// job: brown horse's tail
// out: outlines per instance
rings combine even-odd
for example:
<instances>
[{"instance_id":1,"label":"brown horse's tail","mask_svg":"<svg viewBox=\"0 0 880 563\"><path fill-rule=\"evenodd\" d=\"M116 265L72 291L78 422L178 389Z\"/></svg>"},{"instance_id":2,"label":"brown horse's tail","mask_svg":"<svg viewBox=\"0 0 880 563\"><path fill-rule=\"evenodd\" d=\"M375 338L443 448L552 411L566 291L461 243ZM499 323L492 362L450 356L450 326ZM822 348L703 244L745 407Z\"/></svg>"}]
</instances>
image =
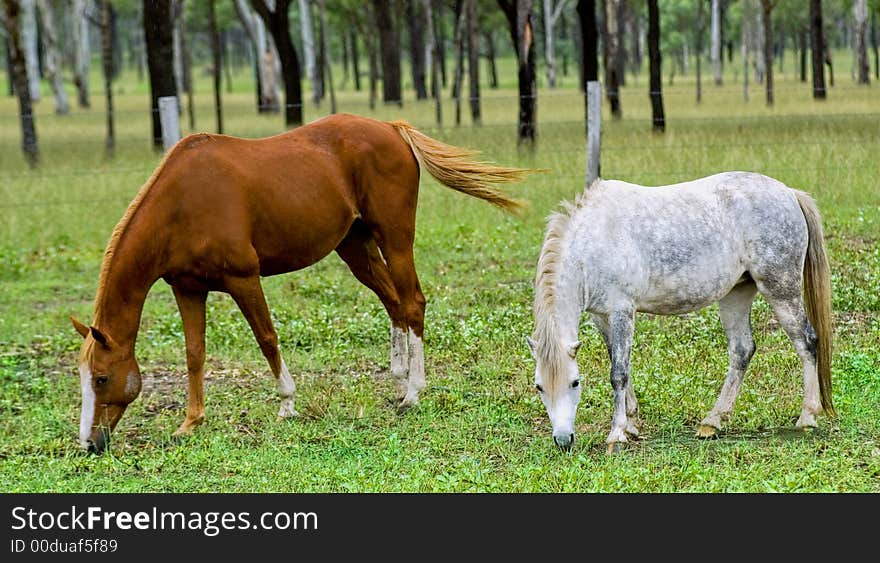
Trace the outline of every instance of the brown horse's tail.
<instances>
[{"instance_id":1,"label":"brown horse's tail","mask_svg":"<svg viewBox=\"0 0 880 563\"><path fill-rule=\"evenodd\" d=\"M817 365L821 404L827 414L834 415L830 367L832 346L832 315L829 265L825 250L823 230L818 209L813 199L807 193L795 190L797 199L807 223L809 238L804 267L804 291L807 314L817 336Z\"/></svg>"},{"instance_id":2,"label":"brown horse's tail","mask_svg":"<svg viewBox=\"0 0 880 563\"><path fill-rule=\"evenodd\" d=\"M517 212L525 206L525 201L510 198L497 188L493 184L510 183L522 180L525 175L536 170L504 167L472 160L477 152L445 144L427 136L414 128L407 121L400 120L389 123L410 146L421 167L425 168L433 177L446 186L458 191L486 201L509 212Z\"/></svg>"}]
</instances>

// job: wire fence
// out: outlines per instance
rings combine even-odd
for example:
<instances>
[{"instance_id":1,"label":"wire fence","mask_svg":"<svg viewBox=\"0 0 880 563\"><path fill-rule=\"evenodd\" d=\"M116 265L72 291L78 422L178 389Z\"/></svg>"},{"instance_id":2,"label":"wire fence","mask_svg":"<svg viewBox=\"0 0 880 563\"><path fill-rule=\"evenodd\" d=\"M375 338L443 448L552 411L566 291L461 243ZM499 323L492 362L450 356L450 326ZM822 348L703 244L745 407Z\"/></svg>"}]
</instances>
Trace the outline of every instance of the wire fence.
<instances>
[{"instance_id":1,"label":"wire fence","mask_svg":"<svg viewBox=\"0 0 880 563\"><path fill-rule=\"evenodd\" d=\"M666 137L614 134L615 121L607 118L603 127L612 133L603 137L601 152L623 162L628 152L657 153L658 159L675 151L695 152L719 149L738 149L763 153L761 171L766 173L801 172L836 172L868 168L877 168L877 164L853 165L836 163L789 166L787 161L767 162L767 151L829 150L843 146L859 147L878 153L880 138L880 98L876 111L836 111L832 104L820 104L815 112L711 115L668 115L667 126L685 132L704 125L724 124L739 127L760 124L776 128L804 121L822 124L859 124L850 136L812 136L808 138L787 138L781 141L746 138L731 142L696 142L683 137L669 142ZM585 129L583 94L577 90L540 92L541 100L548 104L566 103L565 109L555 119L537 120L538 143L534 151L535 159L564 159L570 163L579 162L586 156L586 141L564 144L555 142L552 134L555 128ZM35 114L36 120L60 124L74 124L68 139L57 128L48 139L40 142L40 151L80 149L93 152L102 151L106 142L101 133L107 113L96 109L89 111L75 111L67 115ZM44 166L29 170L0 173L0 185L21 182L63 182L67 179L134 176L138 187L154 171L154 162L134 168L129 160L119 159L126 166L113 166L113 159L94 167L50 169ZM26 197L0 201L0 209L76 206L129 202L131 194L109 195L112 182L95 182L91 187L95 197L83 198L43 197L12 190ZM476 124L470 121L467 108L462 108L463 119L460 125L450 124L440 127L428 121L431 112L424 106L418 114L424 123L413 124L430 135L448 136L452 133L476 133L483 131L509 130L509 146L514 147L517 123L511 119L516 112L508 112L503 122ZM136 118L145 135L122 135L115 138L115 149L142 148L147 152L152 143L144 110L124 110L115 113L115 117ZM701 170L629 170L613 169L615 177L676 178L701 175ZM224 111L234 120L247 120L258 114L255 105L239 102L224 105ZM19 150L20 143L8 139L14 135L9 125L0 123L0 151ZM484 107L506 103L514 108L520 96L492 94L481 97ZM556 172L542 182L552 184L583 181L583 173L573 174ZM283 117L278 113L270 120L260 121L258 128L271 129L268 135L283 131ZM837 86L838 91L855 91L868 97L880 97L880 92L862 87ZM91 137L75 124L77 119L88 117L96 122ZM650 115L642 108L642 115L626 117L623 123L642 122ZM809 95L805 88L783 88ZM359 103L340 105L346 109L360 107ZM0 119L20 117L15 114L0 114ZM862 127L866 124L877 123L875 129ZM432 100L419 102L431 105ZM694 92L673 91L678 94ZM453 100L443 99L445 105Z\"/></svg>"}]
</instances>

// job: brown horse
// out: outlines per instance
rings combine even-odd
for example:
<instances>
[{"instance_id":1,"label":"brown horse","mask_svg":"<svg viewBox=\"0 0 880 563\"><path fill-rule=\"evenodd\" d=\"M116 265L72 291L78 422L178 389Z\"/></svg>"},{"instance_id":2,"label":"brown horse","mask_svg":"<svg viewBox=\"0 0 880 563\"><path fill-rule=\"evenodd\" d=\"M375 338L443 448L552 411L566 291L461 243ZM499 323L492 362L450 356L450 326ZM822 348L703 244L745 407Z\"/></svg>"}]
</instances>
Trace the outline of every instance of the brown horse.
<instances>
[{"instance_id":1,"label":"brown horse","mask_svg":"<svg viewBox=\"0 0 880 563\"><path fill-rule=\"evenodd\" d=\"M144 303L151 286L161 278L172 287L184 326L188 376L188 404L185 418L175 435L190 433L204 418L205 311L208 291L221 291L230 294L247 320L276 380L281 398L279 417L294 416L295 384L282 358L259 278L307 268L335 250L359 281L378 295L391 319L391 366L402 410L417 403L419 392L425 387L423 337L425 301L414 266L413 248L420 165L444 185L513 212L522 204L504 195L492 184L519 181L528 170L496 166L472 160L474 152L439 143L402 121L388 122L344 114L324 118L305 126L261 140L201 133L182 138L169 152L135 198L112 233L102 262L91 327L70 318L83 341L79 366L82 396L79 442L91 451L102 452L128 404L140 394L141 375L133 352Z\"/></svg>"}]
</instances>

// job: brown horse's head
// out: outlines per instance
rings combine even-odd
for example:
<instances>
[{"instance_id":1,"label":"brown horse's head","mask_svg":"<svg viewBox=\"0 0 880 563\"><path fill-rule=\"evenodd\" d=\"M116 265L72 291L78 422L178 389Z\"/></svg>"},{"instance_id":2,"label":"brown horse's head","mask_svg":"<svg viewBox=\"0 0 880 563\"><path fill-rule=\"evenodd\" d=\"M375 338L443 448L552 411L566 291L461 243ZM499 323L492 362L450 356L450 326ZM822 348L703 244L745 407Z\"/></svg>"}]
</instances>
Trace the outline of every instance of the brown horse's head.
<instances>
[{"instance_id":1,"label":"brown horse's head","mask_svg":"<svg viewBox=\"0 0 880 563\"><path fill-rule=\"evenodd\" d=\"M141 378L138 365L130 348L116 344L109 335L93 326L89 328L71 317L75 328L84 339L81 351L79 370L82 399L80 423L80 444L91 452L102 453L108 443L110 432L114 429L128 405L139 395L141 388Z\"/></svg>"}]
</instances>

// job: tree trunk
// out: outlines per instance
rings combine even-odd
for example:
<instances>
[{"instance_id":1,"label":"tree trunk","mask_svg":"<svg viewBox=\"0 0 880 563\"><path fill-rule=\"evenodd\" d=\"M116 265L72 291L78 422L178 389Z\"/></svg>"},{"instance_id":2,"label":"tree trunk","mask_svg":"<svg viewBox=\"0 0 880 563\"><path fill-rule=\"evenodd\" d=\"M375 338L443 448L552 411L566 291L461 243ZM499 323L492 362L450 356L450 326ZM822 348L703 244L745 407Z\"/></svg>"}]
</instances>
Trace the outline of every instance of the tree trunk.
<instances>
[{"instance_id":1,"label":"tree trunk","mask_svg":"<svg viewBox=\"0 0 880 563\"><path fill-rule=\"evenodd\" d=\"M332 68L329 57L329 48L327 36L327 21L325 0L317 0L319 9L320 25L320 36L322 55L321 59L323 68L322 73L326 88L329 89L330 101L330 113L334 115L337 111L335 92L335 88L333 82Z\"/></svg>"},{"instance_id":2,"label":"tree trunk","mask_svg":"<svg viewBox=\"0 0 880 563\"><path fill-rule=\"evenodd\" d=\"M21 32L20 40L24 53L27 70L28 85L32 102L37 102L41 99L40 84L40 70L38 37L35 0L19 0L21 7L21 14L20 18Z\"/></svg>"},{"instance_id":3,"label":"tree trunk","mask_svg":"<svg viewBox=\"0 0 880 563\"><path fill-rule=\"evenodd\" d=\"M532 0L497 0L507 18L513 46L517 54L519 95L518 138L518 145L527 144L534 147L536 132L537 87L536 84L534 30L532 19Z\"/></svg>"},{"instance_id":4,"label":"tree trunk","mask_svg":"<svg viewBox=\"0 0 880 563\"><path fill-rule=\"evenodd\" d=\"M479 74L479 28L477 0L466 0L467 8L467 27L469 60L468 64L469 76L469 97L472 121L478 125L481 123L481 108Z\"/></svg>"},{"instance_id":5,"label":"tree trunk","mask_svg":"<svg viewBox=\"0 0 880 563\"><path fill-rule=\"evenodd\" d=\"M464 55L464 35L466 23L466 11L465 0L456 0L455 5L455 14L456 18L455 33L455 39L456 59L452 89L452 97L455 103L455 124L458 126L461 122L461 90L463 79Z\"/></svg>"},{"instance_id":6,"label":"tree trunk","mask_svg":"<svg viewBox=\"0 0 880 563\"><path fill-rule=\"evenodd\" d=\"M872 49L873 49L875 61L874 66L875 79L880 80L880 51L878 51L878 36L877 15L877 11L872 12L871 37Z\"/></svg>"},{"instance_id":7,"label":"tree trunk","mask_svg":"<svg viewBox=\"0 0 880 563\"><path fill-rule=\"evenodd\" d=\"M159 113L158 98L166 96L176 96L177 92L173 66L173 45L171 11L171 0L143 0L143 18L150 82L153 146L155 150L163 150L163 140L161 122Z\"/></svg>"},{"instance_id":8,"label":"tree trunk","mask_svg":"<svg viewBox=\"0 0 880 563\"><path fill-rule=\"evenodd\" d=\"M424 10L426 17L426 27L428 35L430 60L431 84L431 94L435 102L435 120L438 127L442 127L442 103L440 87L439 66L439 59L437 39L434 33L433 10L431 4L431 0L422 0Z\"/></svg>"},{"instance_id":9,"label":"tree trunk","mask_svg":"<svg viewBox=\"0 0 880 563\"><path fill-rule=\"evenodd\" d=\"M187 111L189 123L189 130L194 132L196 127L194 103L194 91L192 77L192 56L186 32L185 21L181 17L181 23L180 46L182 53L183 79L186 85L185 89L187 96Z\"/></svg>"},{"instance_id":10,"label":"tree trunk","mask_svg":"<svg viewBox=\"0 0 880 563\"><path fill-rule=\"evenodd\" d=\"M761 0L761 10L763 33L763 53L765 73L766 105L771 106L774 104L773 79L773 45L772 22L772 11L775 6L775 0Z\"/></svg>"},{"instance_id":11,"label":"tree trunk","mask_svg":"<svg viewBox=\"0 0 880 563\"><path fill-rule=\"evenodd\" d=\"M298 0L300 17L302 42L303 42L303 55L306 71L306 75L310 80L312 87L312 99L314 104L318 105L323 98L323 86L321 76L322 70L316 56L313 28L311 15L310 0Z\"/></svg>"},{"instance_id":12,"label":"tree trunk","mask_svg":"<svg viewBox=\"0 0 880 563\"><path fill-rule=\"evenodd\" d=\"M619 10L617 4L622 0L605 0L605 16L603 20L603 59L605 64L606 86L606 96L609 101L612 117L619 120L622 116L622 110L619 93L620 83L619 68L615 62L618 58L618 19Z\"/></svg>"},{"instance_id":13,"label":"tree trunk","mask_svg":"<svg viewBox=\"0 0 880 563\"><path fill-rule=\"evenodd\" d=\"M392 18L391 7L387 0L372 0L376 16L376 21L378 29L381 55L383 100L384 104L395 104L402 107L403 103L401 87L400 58L399 37Z\"/></svg>"},{"instance_id":14,"label":"tree trunk","mask_svg":"<svg viewBox=\"0 0 880 563\"><path fill-rule=\"evenodd\" d=\"M425 76L425 41L424 37L425 25L425 14L420 0L404 0L406 5L406 17L408 25L408 48L410 57L412 81L418 101L428 98Z\"/></svg>"},{"instance_id":15,"label":"tree trunk","mask_svg":"<svg viewBox=\"0 0 880 563\"><path fill-rule=\"evenodd\" d=\"M435 27L434 31L436 43L438 48L439 66L442 88L447 87L446 47L445 20L443 16L443 0L432 0L432 5L434 13L433 19Z\"/></svg>"},{"instance_id":16,"label":"tree trunk","mask_svg":"<svg viewBox=\"0 0 880 563\"><path fill-rule=\"evenodd\" d=\"M265 25L261 17L253 12L246 0L236 0L234 6L241 22L252 44L254 50L257 81L257 108L259 113L276 113L280 111L280 78L276 73L276 66L274 62L277 57L277 52L271 42L267 37Z\"/></svg>"},{"instance_id":17,"label":"tree trunk","mask_svg":"<svg viewBox=\"0 0 880 563\"><path fill-rule=\"evenodd\" d=\"M251 0L252 7L260 16L273 38L280 62L285 88L285 122L288 127L296 127L303 123L302 97L300 64L296 50L289 33L289 21L288 12L290 0L275 0L275 7L271 11L266 4L266 0Z\"/></svg>"},{"instance_id":18,"label":"tree trunk","mask_svg":"<svg viewBox=\"0 0 880 563\"><path fill-rule=\"evenodd\" d=\"M189 92L189 86L184 77L183 51L182 44L184 12L183 0L172 0L171 11L172 9L172 31L173 53L173 61L174 75L178 90L177 92L178 100L182 100L183 94Z\"/></svg>"},{"instance_id":19,"label":"tree trunk","mask_svg":"<svg viewBox=\"0 0 880 563\"><path fill-rule=\"evenodd\" d=\"M223 134L223 119L221 89L221 78L222 66L220 40L216 17L216 0L208 0L208 14L212 60L212 73L217 133Z\"/></svg>"},{"instance_id":20,"label":"tree trunk","mask_svg":"<svg viewBox=\"0 0 880 563\"><path fill-rule=\"evenodd\" d=\"M351 50L352 72L356 91L361 91L361 86L359 64L359 54L357 36L353 28L349 33Z\"/></svg>"},{"instance_id":21,"label":"tree trunk","mask_svg":"<svg viewBox=\"0 0 880 563\"><path fill-rule=\"evenodd\" d=\"M867 48L867 19L868 13L866 0L854 0L853 9L855 24L855 50L857 74L857 84L870 84L870 69Z\"/></svg>"},{"instance_id":22,"label":"tree trunk","mask_svg":"<svg viewBox=\"0 0 880 563\"><path fill-rule=\"evenodd\" d=\"M630 4L629 16L629 23L631 46L630 54L631 70L635 80L641 72L642 59L641 30L639 14L632 8L633 4ZM685 44L683 49L687 49L687 44Z\"/></svg>"},{"instance_id":23,"label":"tree trunk","mask_svg":"<svg viewBox=\"0 0 880 563\"><path fill-rule=\"evenodd\" d=\"M13 75L12 59L11 55L12 49L10 42L11 40L8 35L3 37L3 42L5 49L5 58L7 78L7 94L10 98L15 95Z\"/></svg>"},{"instance_id":24,"label":"tree trunk","mask_svg":"<svg viewBox=\"0 0 880 563\"><path fill-rule=\"evenodd\" d=\"M722 85L722 79L721 25L720 16L720 0L712 0L711 5L711 58L713 66L714 79L715 85Z\"/></svg>"},{"instance_id":25,"label":"tree trunk","mask_svg":"<svg viewBox=\"0 0 880 563\"><path fill-rule=\"evenodd\" d=\"M577 12L580 24L581 42L581 63L583 67L583 79L582 90L586 93L586 83L592 81L598 81L598 32L596 16L596 0L578 0L577 5Z\"/></svg>"},{"instance_id":26,"label":"tree trunk","mask_svg":"<svg viewBox=\"0 0 880 563\"><path fill-rule=\"evenodd\" d=\"M800 82L807 82L807 43L808 29L806 25L800 27L799 31L800 67Z\"/></svg>"},{"instance_id":27,"label":"tree trunk","mask_svg":"<svg viewBox=\"0 0 880 563\"><path fill-rule=\"evenodd\" d=\"M54 20L54 9L52 3L47 0L38 0L43 28L42 36L46 73L52 87L55 105L55 113L62 115L69 113L69 104L67 94L65 89L61 70L62 62Z\"/></svg>"},{"instance_id":28,"label":"tree trunk","mask_svg":"<svg viewBox=\"0 0 880 563\"><path fill-rule=\"evenodd\" d=\"M616 47L615 51L616 55L614 61L618 78L618 87L626 86L626 64L627 60L626 45L626 24L628 20L630 10L627 0L616 0L617 7L616 22Z\"/></svg>"},{"instance_id":29,"label":"tree trunk","mask_svg":"<svg viewBox=\"0 0 880 563\"><path fill-rule=\"evenodd\" d=\"M810 15L812 62L813 84L813 99L826 99L827 95L824 76L824 54L825 44L823 34L823 21L821 0L810 0Z\"/></svg>"},{"instance_id":30,"label":"tree trunk","mask_svg":"<svg viewBox=\"0 0 880 563\"><path fill-rule=\"evenodd\" d=\"M697 10L695 31L696 75L696 104L701 103L702 93L702 87L701 66L703 51L703 28L704 22L703 17L703 8L704 0L696 0L697 6Z\"/></svg>"},{"instance_id":31,"label":"tree trunk","mask_svg":"<svg viewBox=\"0 0 880 563\"><path fill-rule=\"evenodd\" d=\"M650 93L653 121L653 131L660 132L665 132L665 118L662 94L661 68L662 60L660 49L660 18L657 0L648 0L648 46L650 66Z\"/></svg>"},{"instance_id":32,"label":"tree trunk","mask_svg":"<svg viewBox=\"0 0 880 563\"><path fill-rule=\"evenodd\" d=\"M551 89L556 87L556 74L554 48L554 36L555 24L564 5L566 0L543 0L543 15L545 31L545 58L547 85Z\"/></svg>"},{"instance_id":33,"label":"tree trunk","mask_svg":"<svg viewBox=\"0 0 880 563\"><path fill-rule=\"evenodd\" d=\"M74 81L78 94L78 107L85 108L90 108L89 89L89 72L90 60L89 37L89 24L86 10L87 0L73 0L71 17L74 64Z\"/></svg>"},{"instance_id":34,"label":"tree trunk","mask_svg":"<svg viewBox=\"0 0 880 563\"><path fill-rule=\"evenodd\" d=\"M114 116L114 110L112 90L113 66L112 19L111 13L112 7L109 0L101 0L101 27L102 49L102 63L106 104L106 121L107 131L105 143L105 149L106 153L110 154L114 151L115 145Z\"/></svg>"},{"instance_id":35,"label":"tree trunk","mask_svg":"<svg viewBox=\"0 0 880 563\"><path fill-rule=\"evenodd\" d=\"M494 31L484 31L484 38L487 48L486 55L489 77L489 85L490 89L498 89L498 78L496 60L496 51L494 37Z\"/></svg>"},{"instance_id":36,"label":"tree trunk","mask_svg":"<svg viewBox=\"0 0 880 563\"><path fill-rule=\"evenodd\" d=\"M8 39L7 45L11 69L10 79L14 84L14 89L17 95L19 103L19 111L22 133L22 147L25 158L31 167L36 167L39 161L39 153L33 113L28 82L26 61L21 41L21 7L16 0L2 0L5 16L3 20L5 22Z\"/></svg>"}]
</instances>

